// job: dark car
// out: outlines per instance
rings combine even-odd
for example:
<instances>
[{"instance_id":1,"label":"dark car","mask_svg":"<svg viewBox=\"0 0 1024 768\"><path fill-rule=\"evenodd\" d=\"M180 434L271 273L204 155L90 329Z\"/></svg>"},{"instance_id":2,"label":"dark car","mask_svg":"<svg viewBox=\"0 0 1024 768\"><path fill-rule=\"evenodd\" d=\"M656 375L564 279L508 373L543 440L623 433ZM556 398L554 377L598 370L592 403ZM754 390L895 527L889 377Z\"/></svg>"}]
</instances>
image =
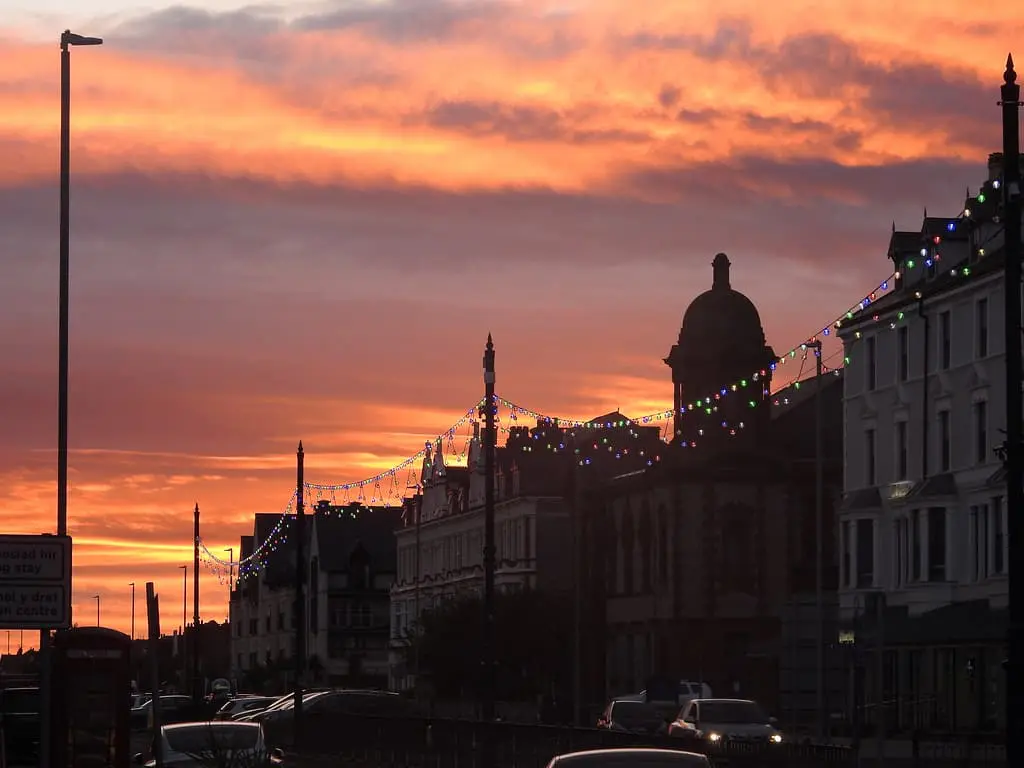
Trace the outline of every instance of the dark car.
<instances>
[{"instance_id":1,"label":"dark car","mask_svg":"<svg viewBox=\"0 0 1024 768\"><path fill-rule=\"evenodd\" d=\"M152 699L130 711L131 729L136 730L142 730L152 727L152 709L154 701L159 701L161 717L161 725L165 725L202 719L201 707L197 707L190 697L182 695L162 694L156 699Z\"/></svg>"},{"instance_id":2,"label":"dark car","mask_svg":"<svg viewBox=\"0 0 1024 768\"><path fill-rule=\"evenodd\" d=\"M658 709L649 703L629 700L613 700L608 706L598 722L598 728L623 732L642 734L662 734L667 732L667 724L664 717Z\"/></svg>"}]
</instances>

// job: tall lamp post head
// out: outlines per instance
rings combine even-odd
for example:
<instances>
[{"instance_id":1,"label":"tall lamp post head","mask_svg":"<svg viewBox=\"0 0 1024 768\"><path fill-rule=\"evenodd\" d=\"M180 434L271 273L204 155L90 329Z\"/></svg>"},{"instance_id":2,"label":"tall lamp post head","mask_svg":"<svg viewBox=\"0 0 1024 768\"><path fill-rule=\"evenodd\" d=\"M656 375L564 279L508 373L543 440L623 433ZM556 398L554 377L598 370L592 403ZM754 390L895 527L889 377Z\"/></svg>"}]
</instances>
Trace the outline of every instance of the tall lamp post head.
<instances>
[{"instance_id":1,"label":"tall lamp post head","mask_svg":"<svg viewBox=\"0 0 1024 768\"><path fill-rule=\"evenodd\" d=\"M69 30L66 30L61 34L60 43L62 50L67 50L69 46L97 46L103 44L103 38L84 36L73 33Z\"/></svg>"}]
</instances>

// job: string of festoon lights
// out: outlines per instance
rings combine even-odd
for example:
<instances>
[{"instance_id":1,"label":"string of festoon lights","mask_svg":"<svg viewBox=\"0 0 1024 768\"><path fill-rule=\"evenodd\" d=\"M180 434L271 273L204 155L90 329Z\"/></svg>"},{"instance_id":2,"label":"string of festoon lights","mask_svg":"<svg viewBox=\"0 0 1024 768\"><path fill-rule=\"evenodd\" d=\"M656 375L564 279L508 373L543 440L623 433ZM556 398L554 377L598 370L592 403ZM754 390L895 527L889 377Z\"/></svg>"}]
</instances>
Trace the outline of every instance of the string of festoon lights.
<instances>
[{"instance_id":1,"label":"string of festoon lights","mask_svg":"<svg viewBox=\"0 0 1024 768\"><path fill-rule=\"evenodd\" d=\"M441 453L453 463L465 462L479 410L486 404L483 398L465 412L446 430L424 444L423 448L394 466L365 479L337 484L304 483L304 501L311 508L326 499L328 514L355 515L372 507L400 505L407 491L419 488L418 469L423 460ZM786 406L794 390L801 389L800 378L809 355L821 355L815 345L855 318L859 321L870 311L880 295L886 293L901 275L895 272L831 322L782 355L766 369L758 370L680 408L680 415L697 412L713 414L722 399L733 395L746 396L751 409L763 401L775 406ZM501 433L509 434L521 417L568 431L579 430L589 431L638 426L661 426L663 443L674 438L674 409L666 409L636 418L611 421L595 421L558 417L525 407L509 399L495 395L495 423ZM236 560L226 560L211 552L200 538L199 544L204 563L222 578L233 571L240 580L259 571L268 554L288 541L288 522L297 496L294 492L273 528L251 553ZM904 312L896 310L870 314L869 322L895 330L905 321ZM765 391L769 370L774 377L781 366L800 368L788 383L774 392ZM837 375L850 360L841 349L821 360L823 372ZM931 249L922 249L921 257L930 268L941 258L937 250L942 238L937 237ZM973 273L969 265L949 269L949 278L969 279ZM617 457L629 452L609 447L606 440L594 444L595 449L612 451ZM545 445L550 451L569 450L564 442ZM734 434L738 426L723 421L721 426ZM956 231L956 219L947 224L948 232ZM590 464L589 458L581 457L579 463L583 466ZM905 268L912 269L915 263L910 259ZM841 358L836 366L828 365L836 358ZM658 460L652 455L647 464ZM571 447L578 454L580 447Z\"/></svg>"}]
</instances>

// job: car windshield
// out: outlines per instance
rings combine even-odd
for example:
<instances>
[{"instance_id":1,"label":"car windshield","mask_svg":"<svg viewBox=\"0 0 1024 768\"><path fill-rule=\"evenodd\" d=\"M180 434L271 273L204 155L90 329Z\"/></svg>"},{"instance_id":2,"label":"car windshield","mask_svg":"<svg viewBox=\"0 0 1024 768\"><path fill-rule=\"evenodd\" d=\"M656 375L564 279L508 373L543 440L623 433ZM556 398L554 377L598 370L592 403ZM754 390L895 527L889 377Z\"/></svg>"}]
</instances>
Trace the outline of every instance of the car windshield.
<instances>
[{"instance_id":1,"label":"car windshield","mask_svg":"<svg viewBox=\"0 0 1024 768\"><path fill-rule=\"evenodd\" d=\"M221 751L250 750L256 747L259 735L259 728L222 724L204 724L182 728L174 728L165 730L165 738L170 749L180 754L192 755L214 753Z\"/></svg>"},{"instance_id":2,"label":"car windshield","mask_svg":"<svg viewBox=\"0 0 1024 768\"><path fill-rule=\"evenodd\" d=\"M704 701L699 704L699 717L702 722L725 724L754 724L761 725L769 723L769 718L755 702L749 701Z\"/></svg>"},{"instance_id":3,"label":"car windshield","mask_svg":"<svg viewBox=\"0 0 1024 768\"><path fill-rule=\"evenodd\" d=\"M644 724L664 720L655 707L643 702L615 702L612 707L611 718L614 722L622 724Z\"/></svg>"}]
</instances>

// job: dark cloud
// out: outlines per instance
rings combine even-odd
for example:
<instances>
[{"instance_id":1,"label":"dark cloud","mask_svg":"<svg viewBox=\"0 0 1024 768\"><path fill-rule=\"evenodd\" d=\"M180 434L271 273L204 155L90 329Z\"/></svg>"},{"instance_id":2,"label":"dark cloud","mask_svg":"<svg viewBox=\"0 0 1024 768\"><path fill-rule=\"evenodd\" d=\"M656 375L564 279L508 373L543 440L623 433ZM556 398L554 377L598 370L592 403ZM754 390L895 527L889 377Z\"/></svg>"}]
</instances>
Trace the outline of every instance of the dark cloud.
<instances>
[{"instance_id":1,"label":"dark cloud","mask_svg":"<svg viewBox=\"0 0 1024 768\"><path fill-rule=\"evenodd\" d=\"M957 207L965 186L977 186L985 172L983 164L951 160L926 160L890 163L885 165L845 165L825 159L781 160L745 155L723 163L707 163L675 168L623 172L623 181L640 193L651 193L671 199L691 199L693 189L699 188L707 199L726 201L738 206L771 205L767 200L774 199L779 212L794 206L805 209L845 206L849 209L901 212L927 205L937 211Z\"/></svg>"},{"instance_id":2,"label":"dark cloud","mask_svg":"<svg viewBox=\"0 0 1024 768\"><path fill-rule=\"evenodd\" d=\"M658 101L660 105L666 109L670 109L677 106L682 96L682 89L677 86L667 84L663 85L658 94Z\"/></svg>"},{"instance_id":3,"label":"dark cloud","mask_svg":"<svg viewBox=\"0 0 1024 768\"><path fill-rule=\"evenodd\" d=\"M409 118L409 122L426 124L436 128L474 135L496 135L514 142L558 142L574 144L619 143L644 143L651 141L651 136L645 132L608 129L585 129L574 127L573 121L555 110L527 105L506 104L495 101L487 102L464 100L451 100L442 102L429 109L424 115Z\"/></svg>"},{"instance_id":4,"label":"dark cloud","mask_svg":"<svg viewBox=\"0 0 1024 768\"><path fill-rule=\"evenodd\" d=\"M938 127L958 142L981 144L997 138L998 122L993 105L998 84L997 72L991 84L981 83L973 73L953 68L945 68L911 59L887 66L866 60L853 42L833 33L809 33L788 37L775 47L753 43L751 23L741 20L727 20L718 24L711 35L643 32L624 37L617 44L628 50L685 50L711 62L745 62L771 91L793 93L805 98L849 100L849 111L906 127L918 125L929 131Z\"/></svg>"},{"instance_id":5,"label":"dark cloud","mask_svg":"<svg viewBox=\"0 0 1024 768\"><path fill-rule=\"evenodd\" d=\"M396 43L428 41L443 41L459 35L469 24L495 26L509 18L514 11L509 5L489 0L482 2L452 2L448 0L403 0L396 2L375 3L342 0L328 5L336 6L329 10L301 17L292 23L293 27L303 30L324 30L357 29L365 30L377 37Z\"/></svg>"}]
</instances>

